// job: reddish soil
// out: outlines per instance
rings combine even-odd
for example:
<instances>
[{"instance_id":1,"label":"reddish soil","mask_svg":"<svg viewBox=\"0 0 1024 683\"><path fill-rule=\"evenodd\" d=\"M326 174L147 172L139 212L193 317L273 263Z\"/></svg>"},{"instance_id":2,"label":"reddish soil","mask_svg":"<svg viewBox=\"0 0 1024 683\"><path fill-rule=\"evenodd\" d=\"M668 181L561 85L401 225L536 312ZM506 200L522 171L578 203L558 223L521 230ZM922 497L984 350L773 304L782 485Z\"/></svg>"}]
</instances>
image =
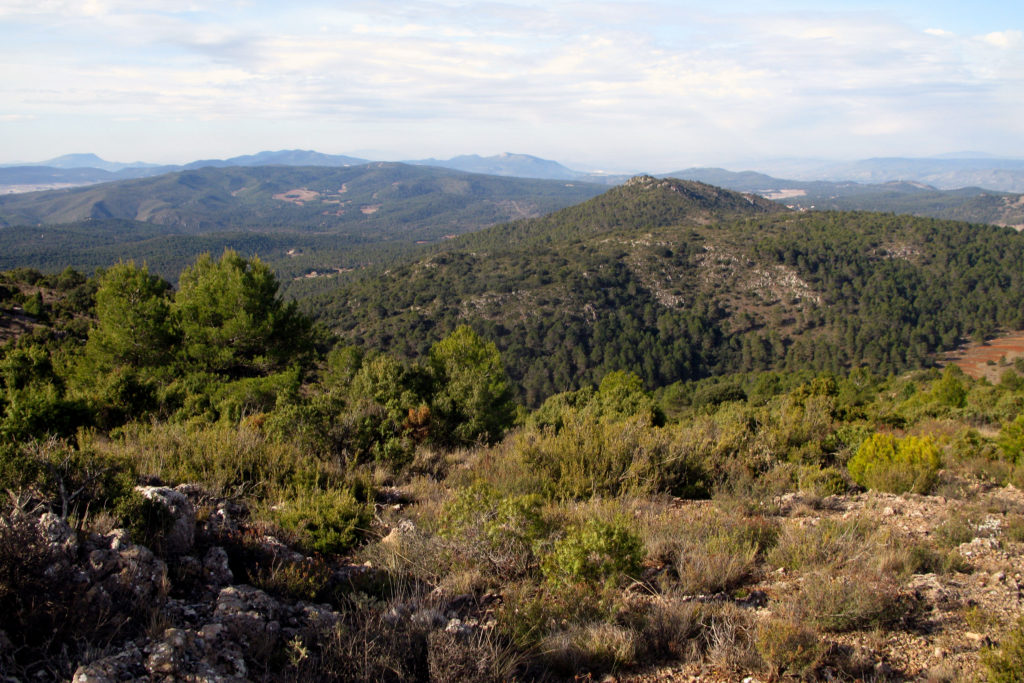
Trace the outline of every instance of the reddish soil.
<instances>
[{"instance_id":1,"label":"reddish soil","mask_svg":"<svg viewBox=\"0 0 1024 683\"><path fill-rule=\"evenodd\" d=\"M961 368L966 374L976 378L984 377L990 381L996 382L1004 371L1012 364L1015 359L1024 357L1024 331L1016 331L981 344L971 344L945 355L942 362L952 362Z\"/></svg>"}]
</instances>

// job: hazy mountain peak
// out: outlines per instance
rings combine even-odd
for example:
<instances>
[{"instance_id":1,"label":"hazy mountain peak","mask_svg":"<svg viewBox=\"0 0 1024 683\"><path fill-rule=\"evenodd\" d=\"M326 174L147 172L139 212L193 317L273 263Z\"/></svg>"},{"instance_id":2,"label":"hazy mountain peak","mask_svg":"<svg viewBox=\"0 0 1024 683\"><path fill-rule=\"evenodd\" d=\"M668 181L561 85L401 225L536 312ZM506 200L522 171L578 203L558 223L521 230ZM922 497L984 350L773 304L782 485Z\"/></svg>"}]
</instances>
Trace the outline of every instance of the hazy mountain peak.
<instances>
[{"instance_id":1,"label":"hazy mountain peak","mask_svg":"<svg viewBox=\"0 0 1024 683\"><path fill-rule=\"evenodd\" d=\"M156 165L140 162L124 163L107 161L93 153L72 153L59 156L49 160L25 165L34 166L42 166L63 169L71 169L92 168L112 172L116 172L126 168L149 167Z\"/></svg>"},{"instance_id":2,"label":"hazy mountain peak","mask_svg":"<svg viewBox=\"0 0 1024 683\"><path fill-rule=\"evenodd\" d=\"M87 167L98 167L109 163L93 153L69 153L40 163L50 166L64 168Z\"/></svg>"}]
</instances>

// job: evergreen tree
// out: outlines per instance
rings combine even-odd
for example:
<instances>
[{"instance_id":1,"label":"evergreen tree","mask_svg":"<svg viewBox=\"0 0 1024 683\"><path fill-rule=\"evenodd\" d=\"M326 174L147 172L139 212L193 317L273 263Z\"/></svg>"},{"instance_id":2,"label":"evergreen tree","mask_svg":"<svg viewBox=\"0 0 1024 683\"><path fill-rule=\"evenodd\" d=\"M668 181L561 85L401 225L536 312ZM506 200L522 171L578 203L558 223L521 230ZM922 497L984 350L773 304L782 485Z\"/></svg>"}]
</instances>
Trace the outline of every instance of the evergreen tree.
<instances>
[{"instance_id":1,"label":"evergreen tree","mask_svg":"<svg viewBox=\"0 0 1024 683\"><path fill-rule=\"evenodd\" d=\"M490 443L498 440L512 423L515 412L511 388L494 342L486 342L469 326L463 325L431 347L429 357L437 388L431 409L432 418L439 429L434 434L443 441L466 444L481 441Z\"/></svg>"},{"instance_id":2,"label":"evergreen tree","mask_svg":"<svg viewBox=\"0 0 1024 683\"><path fill-rule=\"evenodd\" d=\"M278 295L278 282L270 269L257 257L247 260L228 248L217 262L206 253L182 272L175 302L184 338L183 352L187 364L195 369L225 374L234 377L254 376L278 369L305 358L311 347L310 322L298 313L294 303L285 304Z\"/></svg>"}]
</instances>

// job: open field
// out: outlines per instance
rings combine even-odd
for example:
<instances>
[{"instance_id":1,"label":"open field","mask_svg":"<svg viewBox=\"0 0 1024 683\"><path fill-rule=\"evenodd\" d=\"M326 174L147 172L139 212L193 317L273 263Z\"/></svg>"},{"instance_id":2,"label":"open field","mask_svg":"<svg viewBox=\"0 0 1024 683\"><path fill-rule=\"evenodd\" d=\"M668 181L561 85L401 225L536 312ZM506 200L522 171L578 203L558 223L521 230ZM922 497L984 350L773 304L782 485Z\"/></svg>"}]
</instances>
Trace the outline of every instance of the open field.
<instances>
[{"instance_id":1,"label":"open field","mask_svg":"<svg viewBox=\"0 0 1024 683\"><path fill-rule=\"evenodd\" d=\"M946 355L944 361L953 363L961 368L965 373L977 379L984 377L993 382L998 381L1000 376L1015 359L1024 357L1024 331L1016 331L981 344L970 344Z\"/></svg>"}]
</instances>

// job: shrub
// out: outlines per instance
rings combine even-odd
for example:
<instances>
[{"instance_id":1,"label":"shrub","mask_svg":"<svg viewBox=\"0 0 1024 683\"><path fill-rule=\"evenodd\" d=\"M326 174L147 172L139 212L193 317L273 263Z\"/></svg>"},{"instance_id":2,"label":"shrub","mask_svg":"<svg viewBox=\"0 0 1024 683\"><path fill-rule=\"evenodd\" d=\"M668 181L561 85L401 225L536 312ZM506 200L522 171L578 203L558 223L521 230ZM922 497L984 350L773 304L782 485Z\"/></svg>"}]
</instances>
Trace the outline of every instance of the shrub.
<instances>
[{"instance_id":1,"label":"shrub","mask_svg":"<svg viewBox=\"0 0 1024 683\"><path fill-rule=\"evenodd\" d=\"M606 623L592 623L554 632L545 638L539 646L544 654L545 664L567 676L583 672L597 675L633 663L636 657L638 646L636 634L631 630L617 625Z\"/></svg>"},{"instance_id":2,"label":"shrub","mask_svg":"<svg viewBox=\"0 0 1024 683\"><path fill-rule=\"evenodd\" d=\"M987 680L991 683L1016 683L1024 681L1024 617L1020 617L1015 627L1003 638L999 649L988 649L982 652L982 663L985 668Z\"/></svg>"},{"instance_id":3,"label":"shrub","mask_svg":"<svg viewBox=\"0 0 1024 683\"><path fill-rule=\"evenodd\" d=\"M892 545L879 558L878 567L884 571L901 576L908 576L912 574L957 572L966 573L970 571L970 565L962 555L954 550L945 549L941 550L926 542L915 542L904 539L900 539Z\"/></svg>"},{"instance_id":4,"label":"shrub","mask_svg":"<svg viewBox=\"0 0 1024 683\"><path fill-rule=\"evenodd\" d=\"M1004 528L1004 535L1007 540L1015 542L1024 542L1024 515L1015 514L1013 515L1008 515L1005 521Z\"/></svg>"},{"instance_id":5,"label":"shrub","mask_svg":"<svg viewBox=\"0 0 1024 683\"><path fill-rule=\"evenodd\" d=\"M667 594L650 605L650 609L643 616L641 625L643 641L648 654L657 657L669 658L681 662L689 660L700 649L696 641L703 632L702 618L704 610L704 603L695 601L673 599Z\"/></svg>"},{"instance_id":6,"label":"shrub","mask_svg":"<svg viewBox=\"0 0 1024 683\"><path fill-rule=\"evenodd\" d=\"M250 377L220 384L212 391L212 399L220 419L229 424L234 424L251 414L268 412L276 405L296 400L300 382L300 374L297 367L290 370L261 377Z\"/></svg>"},{"instance_id":7,"label":"shrub","mask_svg":"<svg viewBox=\"0 0 1024 683\"><path fill-rule=\"evenodd\" d=\"M163 537L174 527L174 519L167 507L161 502L144 497L139 493L132 490L131 494L121 499L115 509L115 513L128 529L133 542L143 545L160 554L164 551Z\"/></svg>"},{"instance_id":8,"label":"shrub","mask_svg":"<svg viewBox=\"0 0 1024 683\"><path fill-rule=\"evenodd\" d=\"M467 547L474 558L486 564L500 576L523 574L534 562L532 545L546 534L547 527L541 515L541 497L535 494L503 496L493 487L487 484L475 484L460 491L443 509L440 522L440 535L448 539L456 539Z\"/></svg>"},{"instance_id":9,"label":"shrub","mask_svg":"<svg viewBox=\"0 0 1024 683\"><path fill-rule=\"evenodd\" d=\"M816 632L796 621L788 619L771 619L770 621L760 624L755 634L755 648L769 669L774 680L785 673L809 681L826 654L827 647Z\"/></svg>"},{"instance_id":10,"label":"shrub","mask_svg":"<svg viewBox=\"0 0 1024 683\"><path fill-rule=\"evenodd\" d=\"M517 674L526 662L526 657L513 646L505 642L492 630L475 629L469 634L453 633L437 630L428 635L428 662L431 680L436 681L495 683L520 679Z\"/></svg>"},{"instance_id":11,"label":"shrub","mask_svg":"<svg viewBox=\"0 0 1024 683\"><path fill-rule=\"evenodd\" d=\"M54 439L0 448L0 489L21 492L50 507L62 517L81 515L87 510L94 512L116 508L124 500L133 495L135 476L132 464L127 458L98 453L93 447L87 434L83 433L78 447L64 440Z\"/></svg>"},{"instance_id":12,"label":"shrub","mask_svg":"<svg viewBox=\"0 0 1024 683\"><path fill-rule=\"evenodd\" d=\"M973 516L957 513L948 515L946 520L936 527L934 531L934 538L941 547L952 549L969 542L979 535L978 524L979 520Z\"/></svg>"},{"instance_id":13,"label":"shrub","mask_svg":"<svg viewBox=\"0 0 1024 683\"><path fill-rule=\"evenodd\" d=\"M298 562L279 560L272 562L268 568L256 567L251 577L255 586L268 592L299 600L314 601L324 601L330 599L329 590L332 573L331 567L321 558L311 557Z\"/></svg>"},{"instance_id":14,"label":"shrub","mask_svg":"<svg viewBox=\"0 0 1024 683\"><path fill-rule=\"evenodd\" d=\"M841 632L865 628L889 626L906 614L907 606L898 591L896 584L890 579L880 574L861 569L837 574L823 571L816 572L807 577L791 604L791 612L802 621L830 631Z\"/></svg>"},{"instance_id":15,"label":"shrub","mask_svg":"<svg viewBox=\"0 0 1024 683\"><path fill-rule=\"evenodd\" d=\"M1000 433L998 441L999 445L1002 450L1005 457L1011 462L1015 463L1019 462L1024 451L1024 413L1021 413L1011 422L1003 426Z\"/></svg>"},{"instance_id":16,"label":"shrub","mask_svg":"<svg viewBox=\"0 0 1024 683\"><path fill-rule=\"evenodd\" d=\"M86 590L90 584L82 582L69 547L51 542L36 515L38 511L26 510L16 503L0 502L0 629L8 642L0 653L0 669L8 680L70 680L78 660L89 656L95 644L113 642L137 632L147 613L153 606L125 585L108 585L109 591Z\"/></svg>"},{"instance_id":17,"label":"shrub","mask_svg":"<svg viewBox=\"0 0 1024 683\"><path fill-rule=\"evenodd\" d=\"M152 425L132 424L120 430L120 439L104 446L114 452L133 456L141 475L153 477L172 484L187 482L200 484L214 496L246 496L258 499L276 495L297 483L304 483L318 478L322 483L335 484L339 474L330 471L322 462L310 457L294 443L276 442L249 424L235 426L223 425L157 423Z\"/></svg>"},{"instance_id":18,"label":"shrub","mask_svg":"<svg viewBox=\"0 0 1024 683\"><path fill-rule=\"evenodd\" d=\"M868 542L876 527L871 523L859 520L848 521L825 519L814 527L785 526L778 539L778 544L769 552L768 559L772 564L791 570L796 570L807 567L836 566L862 558L869 552L871 546Z\"/></svg>"},{"instance_id":19,"label":"shrub","mask_svg":"<svg viewBox=\"0 0 1024 683\"><path fill-rule=\"evenodd\" d=\"M831 396L814 394L803 395L807 388L802 386L803 391L798 390L789 395L772 400L758 412L757 447L771 453L777 458L805 464L817 464L823 459L822 445L832 430L834 407L834 400Z\"/></svg>"},{"instance_id":20,"label":"shrub","mask_svg":"<svg viewBox=\"0 0 1024 683\"><path fill-rule=\"evenodd\" d=\"M714 535L700 543L689 544L678 552L675 566L679 579L681 590L687 593L717 593L743 584L754 572L758 551L757 544L727 532Z\"/></svg>"},{"instance_id":21,"label":"shrub","mask_svg":"<svg viewBox=\"0 0 1024 683\"><path fill-rule=\"evenodd\" d=\"M833 467L820 468L812 466L808 466L800 469L799 487L803 491L809 492L815 495L824 497L844 494L848 488L847 482L841 471Z\"/></svg>"},{"instance_id":22,"label":"shrub","mask_svg":"<svg viewBox=\"0 0 1024 683\"><path fill-rule=\"evenodd\" d=\"M7 397L0 395L0 441L15 442L47 437L53 435L65 437L72 436L78 428L88 425L91 417L85 403L80 400L69 399L64 396L61 388L52 383L37 383L21 389L7 391Z\"/></svg>"},{"instance_id":23,"label":"shrub","mask_svg":"<svg viewBox=\"0 0 1024 683\"><path fill-rule=\"evenodd\" d=\"M624 576L637 575L643 555L643 544L640 538L630 531L625 520L621 518L611 523L592 519L581 525L572 525L563 538L555 542L553 549L542 561L542 569L547 580L554 584L577 582L591 582L609 585L616 583Z\"/></svg>"},{"instance_id":24,"label":"shrub","mask_svg":"<svg viewBox=\"0 0 1024 683\"><path fill-rule=\"evenodd\" d=\"M496 346L493 342L485 342L470 326L462 325L442 340L432 346L429 353L430 366L436 382L436 391L432 399L431 412L436 416L437 430L433 437L443 443L455 444L492 443L500 439L514 420L515 412L511 388Z\"/></svg>"},{"instance_id":25,"label":"shrub","mask_svg":"<svg viewBox=\"0 0 1024 683\"><path fill-rule=\"evenodd\" d=\"M673 444L666 430L652 426L648 416L638 416L625 419L599 418L586 411L569 411L564 415L562 428L556 432L553 428L526 431L517 441L517 451L523 462L549 484L551 493L558 499L587 499L595 496L642 495L666 491L687 496L707 495L703 470L687 450Z\"/></svg>"},{"instance_id":26,"label":"shrub","mask_svg":"<svg viewBox=\"0 0 1024 683\"><path fill-rule=\"evenodd\" d=\"M327 490L313 489L299 490L284 503L273 510L272 517L284 530L294 533L302 547L310 551L326 553L341 553L355 545L368 525L371 518L371 512L367 505L358 501L349 488L332 488Z\"/></svg>"},{"instance_id":27,"label":"shrub","mask_svg":"<svg viewBox=\"0 0 1024 683\"><path fill-rule=\"evenodd\" d=\"M273 680L314 681L377 681L390 683L429 680L427 636L425 629L406 618L392 619L385 616L387 609L363 600L352 600L341 609L342 622L333 626L328 624L316 625L300 634L307 650L306 656L296 658L291 667Z\"/></svg>"},{"instance_id":28,"label":"shrub","mask_svg":"<svg viewBox=\"0 0 1024 683\"><path fill-rule=\"evenodd\" d=\"M910 436L899 439L890 434L876 433L865 441L847 465L852 478L859 484L867 488L894 493L903 493L907 492L926 493L931 490L936 481L940 463L938 450L931 438Z\"/></svg>"},{"instance_id":29,"label":"shrub","mask_svg":"<svg viewBox=\"0 0 1024 683\"><path fill-rule=\"evenodd\" d=\"M932 400L945 407L962 408L965 404L967 391L960 379L964 376L962 371L956 365L950 364L945 368L939 381L933 385L930 393Z\"/></svg>"},{"instance_id":30,"label":"shrub","mask_svg":"<svg viewBox=\"0 0 1024 683\"><path fill-rule=\"evenodd\" d=\"M648 552L671 565L678 583L671 586L689 595L701 593L715 593L739 587L756 573L757 559L763 551L775 543L777 528L763 518L745 518L714 511L710 514L691 515L681 520L676 515L655 520L645 534L648 544Z\"/></svg>"}]
</instances>

